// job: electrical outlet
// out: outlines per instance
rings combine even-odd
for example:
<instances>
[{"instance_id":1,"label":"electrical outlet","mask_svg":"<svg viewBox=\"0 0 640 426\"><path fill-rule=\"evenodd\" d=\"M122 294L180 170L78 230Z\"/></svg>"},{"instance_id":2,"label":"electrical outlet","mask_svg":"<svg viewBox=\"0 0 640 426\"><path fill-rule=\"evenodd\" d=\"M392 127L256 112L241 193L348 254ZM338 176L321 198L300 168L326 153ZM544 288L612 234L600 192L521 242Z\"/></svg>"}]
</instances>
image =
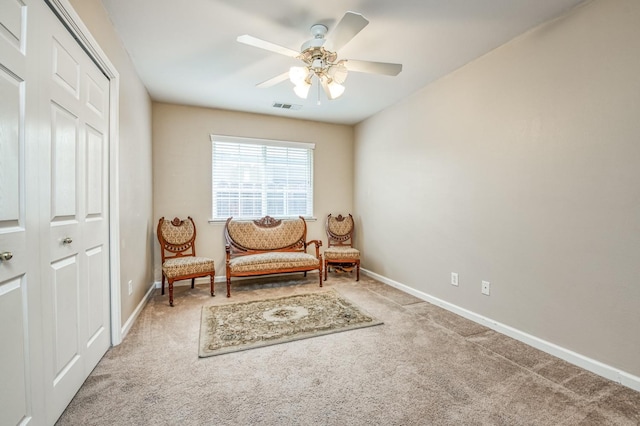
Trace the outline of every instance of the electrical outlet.
<instances>
[{"instance_id":1,"label":"electrical outlet","mask_svg":"<svg viewBox=\"0 0 640 426\"><path fill-rule=\"evenodd\" d=\"M451 285L458 286L458 273L452 272L451 275Z\"/></svg>"},{"instance_id":2,"label":"electrical outlet","mask_svg":"<svg viewBox=\"0 0 640 426\"><path fill-rule=\"evenodd\" d=\"M131 295L133 291L133 285L132 280L129 280L128 285L128 294Z\"/></svg>"},{"instance_id":3,"label":"electrical outlet","mask_svg":"<svg viewBox=\"0 0 640 426\"><path fill-rule=\"evenodd\" d=\"M482 294L487 295L487 296L490 295L490 282L486 281L482 281Z\"/></svg>"}]
</instances>

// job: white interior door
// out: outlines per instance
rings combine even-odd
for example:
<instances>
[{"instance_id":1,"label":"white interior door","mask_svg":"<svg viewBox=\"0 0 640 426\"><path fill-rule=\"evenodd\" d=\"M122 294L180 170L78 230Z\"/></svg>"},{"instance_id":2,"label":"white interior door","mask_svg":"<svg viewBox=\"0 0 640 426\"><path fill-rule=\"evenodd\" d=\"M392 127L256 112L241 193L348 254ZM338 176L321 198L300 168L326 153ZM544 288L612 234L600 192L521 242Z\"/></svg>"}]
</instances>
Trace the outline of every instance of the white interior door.
<instances>
[{"instance_id":1,"label":"white interior door","mask_svg":"<svg viewBox=\"0 0 640 426\"><path fill-rule=\"evenodd\" d=\"M27 21L27 4L21 0L0 0L0 383L0 425L29 424L43 408L41 378L42 373L41 322L39 291L39 270L37 250L37 230L38 224L37 193L27 191L38 186L38 174L28 165L35 163L37 150L29 142L37 133L37 127L31 119L36 113L37 101L37 72L31 54L33 47L26 41L35 33Z\"/></svg>"},{"instance_id":2,"label":"white interior door","mask_svg":"<svg viewBox=\"0 0 640 426\"><path fill-rule=\"evenodd\" d=\"M41 105L47 112L49 126L41 154L41 199L50 201L41 207L41 221L43 225L41 254L44 261L41 275L44 281L42 299L44 321L45 369L45 394L49 396L48 417L53 422L60 415L110 345L108 174L109 82L76 41L52 14L48 14L43 49L48 62L42 77Z\"/></svg>"}]
</instances>

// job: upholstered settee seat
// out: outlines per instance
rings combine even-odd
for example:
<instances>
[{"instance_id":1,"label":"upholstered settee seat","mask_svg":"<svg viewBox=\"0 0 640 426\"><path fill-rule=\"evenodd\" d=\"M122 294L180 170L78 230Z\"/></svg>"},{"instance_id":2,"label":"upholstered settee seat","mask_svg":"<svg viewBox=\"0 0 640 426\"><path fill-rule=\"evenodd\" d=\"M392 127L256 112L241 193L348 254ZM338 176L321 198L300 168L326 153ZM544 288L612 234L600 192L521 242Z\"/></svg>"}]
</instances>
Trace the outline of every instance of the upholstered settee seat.
<instances>
[{"instance_id":1,"label":"upholstered settee seat","mask_svg":"<svg viewBox=\"0 0 640 426\"><path fill-rule=\"evenodd\" d=\"M166 278L175 278L175 277L207 272L214 270L214 262L212 259L201 257L185 256L187 257L180 257L168 259L164 262L162 269Z\"/></svg>"},{"instance_id":2,"label":"upholstered settee seat","mask_svg":"<svg viewBox=\"0 0 640 426\"><path fill-rule=\"evenodd\" d=\"M336 259L360 259L360 253L357 249L350 247L345 247L336 246L325 249L324 254L325 259L329 260Z\"/></svg>"},{"instance_id":3,"label":"upholstered settee seat","mask_svg":"<svg viewBox=\"0 0 640 426\"><path fill-rule=\"evenodd\" d=\"M317 268L320 264L320 260L314 256L310 254L298 252L270 252L265 253L241 256L230 260L230 268L232 273L255 272L270 270L286 270L304 268Z\"/></svg>"}]
</instances>

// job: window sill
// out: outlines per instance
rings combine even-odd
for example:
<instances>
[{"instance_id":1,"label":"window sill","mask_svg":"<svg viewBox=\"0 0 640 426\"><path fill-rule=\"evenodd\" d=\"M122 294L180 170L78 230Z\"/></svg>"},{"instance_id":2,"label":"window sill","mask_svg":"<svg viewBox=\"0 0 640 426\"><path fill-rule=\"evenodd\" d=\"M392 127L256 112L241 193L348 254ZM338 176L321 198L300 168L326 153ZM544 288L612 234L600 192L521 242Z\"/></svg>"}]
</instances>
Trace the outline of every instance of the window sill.
<instances>
[{"instance_id":1,"label":"window sill","mask_svg":"<svg viewBox=\"0 0 640 426\"><path fill-rule=\"evenodd\" d=\"M210 224L222 224L226 223L227 219L228 218L223 218L225 219L209 219L208 222ZM280 217L277 216L273 218L282 220L289 219L296 219L300 216L296 216ZM317 217L305 217L303 216L306 222L313 222L317 221ZM254 220L261 219L257 217L255 218L237 218L235 219L242 220Z\"/></svg>"}]
</instances>

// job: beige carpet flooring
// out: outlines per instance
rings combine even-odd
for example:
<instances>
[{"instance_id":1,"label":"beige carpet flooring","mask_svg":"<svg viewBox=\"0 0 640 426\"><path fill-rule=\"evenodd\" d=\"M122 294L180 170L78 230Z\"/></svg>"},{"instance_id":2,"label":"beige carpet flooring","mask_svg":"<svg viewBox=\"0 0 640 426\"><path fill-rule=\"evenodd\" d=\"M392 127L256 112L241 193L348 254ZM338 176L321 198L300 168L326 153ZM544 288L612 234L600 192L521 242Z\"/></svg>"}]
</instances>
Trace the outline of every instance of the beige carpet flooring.
<instances>
[{"instance_id":1,"label":"beige carpet flooring","mask_svg":"<svg viewBox=\"0 0 640 426\"><path fill-rule=\"evenodd\" d=\"M157 291L122 344L108 351L58 421L59 425L545 425L640 425L640 393L616 384L365 276L357 284L349 274L330 275L324 289L333 288L385 323L381 325L209 358L198 358L198 341L201 307L206 304L221 304L318 291L317 276L269 278L266 285L240 284L232 286L232 299L226 299L223 284L217 285L215 298L210 297L206 286L176 287L174 308L168 307L168 298Z\"/></svg>"}]
</instances>

